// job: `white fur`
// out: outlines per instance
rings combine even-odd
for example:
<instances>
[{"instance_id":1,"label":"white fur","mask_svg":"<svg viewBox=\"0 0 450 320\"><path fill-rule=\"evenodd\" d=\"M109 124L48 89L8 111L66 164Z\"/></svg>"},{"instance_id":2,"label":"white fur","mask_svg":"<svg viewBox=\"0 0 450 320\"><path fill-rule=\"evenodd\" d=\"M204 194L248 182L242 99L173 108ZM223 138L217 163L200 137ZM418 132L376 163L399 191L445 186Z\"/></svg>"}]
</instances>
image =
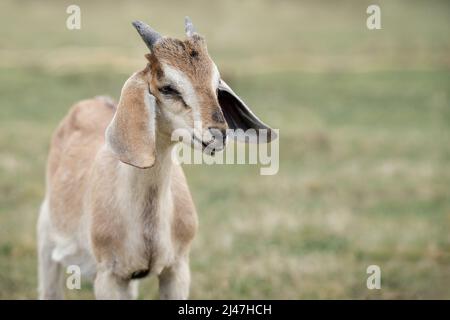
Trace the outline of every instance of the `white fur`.
<instances>
[{"instance_id":1,"label":"white fur","mask_svg":"<svg viewBox=\"0 0 450 320\"><path fill-rule=\"evenodd\" d=\"M211 86L212 86L213 91L216 91L219 85L220 78L220 74L218 69L216 65L213 62L213 73Z\"/></svg>"},{"instance_id":2,"label":"white fur","mask_svg":"<svg viewBox=\"0 0 450 320\"><path fill-rule=\"evenodd\" d=\"M200 108L195 90L191 82L187 76L180 70L177 69L167 64L162 63L162 68L166 78L175 85L178 90L182 93L183 98L188 106L192 109L193 116L194 120L194 134L198 137L202 137L202 123L201 119ZM192 126L187 124L182 117L178 116L172 116L171 119L174 124L174 128L187 128Z\"/></svg>"},{"instance_id":3,"label":"white fur","mask_svg":"<svg viewBox=\"0 0 450 320\"><path fill-rule=\"evenodd\" d=\"M52 253L55 247L55 246L51 238L51 230L48 201L47 197L42 204L40 209L40 213L37 226L38 242L38 275L39 281L38 285L39 297L42 299L63 299L64 295L63 284L64 280L62 267L60 263L56 263L52 258Z\"/></svg>"}]
</instances>

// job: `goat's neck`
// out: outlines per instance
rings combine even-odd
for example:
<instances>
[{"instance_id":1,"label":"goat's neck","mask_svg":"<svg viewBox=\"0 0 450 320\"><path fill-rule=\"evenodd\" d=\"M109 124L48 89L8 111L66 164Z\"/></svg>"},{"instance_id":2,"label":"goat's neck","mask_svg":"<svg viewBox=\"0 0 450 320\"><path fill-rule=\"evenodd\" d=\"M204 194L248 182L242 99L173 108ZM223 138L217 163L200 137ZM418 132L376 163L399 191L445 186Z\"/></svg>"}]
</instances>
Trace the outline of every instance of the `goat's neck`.
<instances>
[{"instance_id":1,"label":"goat's neck","mask_svg":"<svg viewBox=\"0 0 450 320\"><path fill-rule=\"evenodd\" d=\"M165 200L163 199L170 191L170 186L172 170L172 164L171 153L174 145L162 137L156 140L156 157L154 165L150 168L145 169L141 169L122 163L122 173L125 177L123 187L127 188L130 192L131 197L130 201L134 201L137 205L142 201L148 201L148 197L152 197L156 199L159 207L159 202Z\"/></svg>"},{"instance_id":2,"label":"goat's neck","mask_svg":"<svg viewBox=\"0 0 450 320\"><path fill-rule=\"evenodd\" d=\"M172 163L171 154L174 145L160 139L156 144L156 157L154 165L150 168L146 169L140 169L121 163L121 174L124 174L123 184L118 186L119 194L122 193L122 211L126 216L133 229L135 233L138 228L142 228L142 235L145 246L146 254L151 261L152 257L158 256L164 264L172 259L171 255L172 251L167 249L171 247L171 227L173 216L173 203L171 200ZM162 269L161 265L157 265L153 267ZM152 263L158 263L152 260Z\"/></svg>"}]
</instances>

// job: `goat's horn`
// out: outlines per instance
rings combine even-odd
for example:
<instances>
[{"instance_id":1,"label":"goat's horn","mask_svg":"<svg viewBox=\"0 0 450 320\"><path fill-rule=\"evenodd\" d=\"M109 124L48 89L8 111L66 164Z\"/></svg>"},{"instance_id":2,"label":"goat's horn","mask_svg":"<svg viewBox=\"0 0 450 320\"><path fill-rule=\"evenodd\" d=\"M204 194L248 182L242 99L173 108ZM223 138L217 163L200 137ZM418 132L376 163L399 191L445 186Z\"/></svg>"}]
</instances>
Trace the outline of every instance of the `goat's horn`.
<instances>
[{"instance_id":1,"label":"goat's horn","mask_svg":"<svg viewBox=\"0 0 450 320\"><path fill-rule=\"evenodd\" d=\"M149 49L151 50L154 45L162 36L157 32L145 23L140 21L135 21L131 23L134 26Z\"/></svg>"},{"instance_id":2,"label":"goat's horn","mask_svg":"<svg viewBox=\"0 0 450 320\"><path fill-rule=\"evenodd\" d=\"M191 20L187 15L185 18L185 31L187 36L190 37L195 33L196 33L195 26L194 28L193 24Z\"/></svg>"}]
</instances>

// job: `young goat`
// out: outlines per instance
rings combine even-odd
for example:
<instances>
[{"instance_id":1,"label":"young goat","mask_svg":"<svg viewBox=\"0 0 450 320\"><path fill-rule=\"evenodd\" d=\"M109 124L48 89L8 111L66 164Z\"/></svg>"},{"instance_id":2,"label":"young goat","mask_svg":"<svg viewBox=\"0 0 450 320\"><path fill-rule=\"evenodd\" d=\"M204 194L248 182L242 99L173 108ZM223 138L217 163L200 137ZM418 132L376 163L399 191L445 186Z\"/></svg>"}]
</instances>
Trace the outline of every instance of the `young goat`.
<instances>
[{"instance_id":1,"label":"young goat","mask_svg":"<svg viewBox=\"0 0 450 320\"><path fill-rule=\"evenodd\" d=\"M52 138L47 167L47 187L38 222L39 296L43 299L60 299L64 297L64 268L70 265L80 266L82 277L94 280L95 297L99 299L127 299L136 297L137 281L131 281L150 274L159 276L160 297L166 299L187 299L189 290L190 276L188 259L190 244L197 230L197 216L182 168L171 160L171 150L177 142L170 139L173 130L182 129L188 133L190 145L203 150L212 145L214 150L222 150L226 141L224 133L226 129L270 129L260 121L220 77L217 67L208 55L205 40L194 31L192 24L187 17L186 22L187 39L183 41L161 36L147 25L138 21L133 24L150 50L146 56L148 63L145 69L132 75L124 84L118 105L105 98L86 100L75 104L57 129ZM197 131L194 122L202 122L203 132ZM268 134L267 141L273 136Z\"/></svg>"}]
</instances>

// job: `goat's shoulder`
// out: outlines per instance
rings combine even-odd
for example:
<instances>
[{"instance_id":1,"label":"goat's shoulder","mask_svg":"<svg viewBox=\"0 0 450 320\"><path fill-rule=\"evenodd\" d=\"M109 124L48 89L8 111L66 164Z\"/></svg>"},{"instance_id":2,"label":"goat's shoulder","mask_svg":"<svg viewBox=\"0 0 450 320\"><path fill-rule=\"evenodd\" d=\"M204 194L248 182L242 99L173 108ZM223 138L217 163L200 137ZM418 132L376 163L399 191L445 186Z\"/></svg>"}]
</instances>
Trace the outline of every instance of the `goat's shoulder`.
<instances>
[{"instance_id":1,"label":"goat's shoulder","mask_svg":"<svg viewBox=\"0 0 450 320\"><path fill-rule=\"evenodd\" d=\"M103 142L105 129L111 120L114 114L114 108L112 104L103 98L93 98L95 99L83 100L72 106L68 113L60 123L53 135L50 146L48 173L51 177L60 165L61 156L65 153L78 148L82 148L86 151L90 151L94 147L99 147L99 142ZM91 141L91 143L86 144L86 141Z\"/></svg>"},{"instance_id":2,"label":"goat's shoulder","mask_svg":"<svg viewBox=\"0 0 450 320\"><path fill-rule=\"evenodd\" d=\"M96 97L96 98L79 101L79 102L72 106L67 115L62 121L55 134L54 138L58 141L58 138L63 138L77 131L85 134L92 133L103 133L114 115L115 107L114 103L109 99L105 97Z\"/></svg>"}]
</instances>

